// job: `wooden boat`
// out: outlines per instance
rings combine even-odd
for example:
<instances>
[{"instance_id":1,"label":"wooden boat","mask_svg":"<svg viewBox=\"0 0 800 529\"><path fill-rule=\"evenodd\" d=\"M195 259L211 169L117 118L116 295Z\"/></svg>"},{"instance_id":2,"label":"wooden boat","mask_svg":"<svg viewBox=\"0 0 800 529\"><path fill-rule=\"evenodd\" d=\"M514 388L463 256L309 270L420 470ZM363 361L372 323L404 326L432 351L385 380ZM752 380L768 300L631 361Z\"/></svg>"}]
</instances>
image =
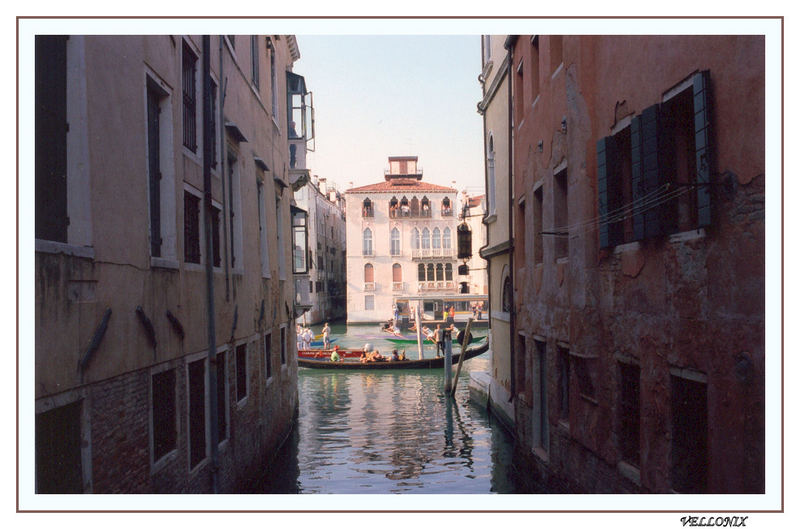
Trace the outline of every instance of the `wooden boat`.
<instances>
[{"instance_id":1,"label":"wooden boat","mask_svg":"<svg viewBox=\"0 0 800 529\"><path fill-rule=\"evenodd\" d=\"M310 343L311 346L320 347L324 345L324 344L323 340L315 340ZM334 337L333 337L329 339L329 342L332 343L336 342L338 338Z\"/></svg>"},{"instance_id":2,"label":"wooden boat","mask_svg":"<svg viewBox=\"0 0 800 529\"><path fill-rule=\"evenodd\" d=\"M418 343L416 337L412 338L402 337L388 337L383 339L398 345L414 344ZM469 343L471 344L476 343L481 340L482 337L478 337L473 335ZM423 339L423 343L430 344L436 343L429 339ZM453 344L458 345L454 339Z\"/></svg>"},{"instance_id":3,"label":"wooden boat","mask_svg":"<svg viewBox=\"0 0 800 529\"><path fill-rule=\"evenodd\" d=\"M309 359L318 358L329 359L333 349L312 349L306 350L302 349L298 351L298 358L305 358ZM337 350L341 358L359 358L362 352L362 349L340 349Z\"/></svg>"},{"instance_id":4,"label":"wooden boat","mask_svg":"<svg viewBox=\"0 0 800 529\"><path fill-rule=\"evenodd\" d=\"M442 368L444 365L444 357L434 358L427 358L420 360L409 360L393 361L371 362L363 363L356 361L331 362L329 355L320 359L298 357L298 365L302 367L322 369L347 369L360 370L403 369L419 369ZM463 353L456 353L452 355L452 360L453 366L457 364L459 360L460 354L465 354L465 360L478 356L488 350L488 338L483 343L473 348L469 348Z\"/></svg>"}]
</instances>

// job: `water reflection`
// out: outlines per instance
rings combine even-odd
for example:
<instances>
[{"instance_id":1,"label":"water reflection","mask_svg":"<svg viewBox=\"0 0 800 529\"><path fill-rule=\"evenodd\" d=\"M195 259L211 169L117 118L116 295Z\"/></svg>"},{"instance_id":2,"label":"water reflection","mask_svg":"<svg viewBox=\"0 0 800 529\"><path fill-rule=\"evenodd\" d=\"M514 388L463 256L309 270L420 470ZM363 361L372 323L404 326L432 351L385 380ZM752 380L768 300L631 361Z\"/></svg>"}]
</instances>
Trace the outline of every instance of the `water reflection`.
<instances>
[{"instance_id":1,"label":"water reflection","mask_svg":"<svg viewBox=\"0 0 800 529\"><path fill-rule=\"evenodd\" d=\"M512 439L483 411L469 403L467 384L470 369L486 369L487 360L480 357L465 362L455 399L446 396L443 391L444 377L440 370L368 372L350 372L301 369L298 382L300 399L298 420L294 432L256 489L248 492L279 493L442 493L536 492L515 477ZM362 341L364 336L349 336L352 341Z\"/></svg>"}]
</instances>

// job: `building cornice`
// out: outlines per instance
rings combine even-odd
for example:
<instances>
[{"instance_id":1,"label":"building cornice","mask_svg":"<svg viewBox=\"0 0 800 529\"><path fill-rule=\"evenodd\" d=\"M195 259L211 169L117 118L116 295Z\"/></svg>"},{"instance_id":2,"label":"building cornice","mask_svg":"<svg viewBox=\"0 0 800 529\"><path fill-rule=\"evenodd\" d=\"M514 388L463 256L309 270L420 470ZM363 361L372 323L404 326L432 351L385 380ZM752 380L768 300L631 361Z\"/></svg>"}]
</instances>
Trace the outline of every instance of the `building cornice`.
<instances>
[{"instance_id":1,"label":"building cornice","mask_svg":"<svg viewBox=\"0 0 800 529\"><path fill-rule=\"evenodd\" d=\"M479 250L479 254L482 258L487 259L502 254L509 253L513 246L513 240L506 240L496 245L489 247L482 248Z\"/></svg>"},{"instance_id":2,"label":"building cornice","mask_svg":"<svg viewBox=\"0 0 800 529\"><path fill-rule=\"evenodd\" d=\"M506 54L497 71L493 77L488 89L482 100L478 104L478 112L482 115L491 103L498 90L501 83L505 78L509 67L509 61L510 59L508 54Z\"/></svg>"}]
</instances>

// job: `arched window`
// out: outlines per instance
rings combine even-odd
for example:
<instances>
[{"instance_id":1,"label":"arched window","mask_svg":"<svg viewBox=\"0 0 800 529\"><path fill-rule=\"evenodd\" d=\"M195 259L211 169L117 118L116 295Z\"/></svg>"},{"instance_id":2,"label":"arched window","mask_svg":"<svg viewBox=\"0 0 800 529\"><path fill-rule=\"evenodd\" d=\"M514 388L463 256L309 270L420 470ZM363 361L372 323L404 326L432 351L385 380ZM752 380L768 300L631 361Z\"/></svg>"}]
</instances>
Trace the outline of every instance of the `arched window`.
<instances>
[{"instance_id":1,"label":"arched window","mask_svg":"<svg viewBox=\"0 0 800 529\"><path fill-rule=\"evenodd\" d=\"M512 292L512 285L510 276L507 275L504 280L503 284L502 297L502 301L501 306L503 312L512 312L513 305Z\"/></svg>"},{"instance_id":2,"label":"arched window","mask_svg":"<svg viewBox=\"0 0 800 529\"><path fill-rule=\"evenodd\" d=\"M389 203L389 214L390 218L394 218L400 215L398 215L399 207L399 203L396 197L392 197Z\"/></svg>"},{"instance_id":3,"label":"arched window","mask_svg":"<svg viewBox=\"0 0 800 529\"><path fill-rule=\"evenodd\" d=\"M436 280L439 281L444 281L443 264L439 263L438 263L436 266Z\"/></svg>"},{"instance_id":4,"label":"arched window","mask_svg":"<svg viewBox=\"0 0 800 529\"><path fill-rule=\"evenodd\" d=\"M427 266L427 280L430 281L434 281L434 265L430 262Z\"/></svg>"},{"instance_id":5,"label":"arched window","mask_svg":"<svg viewBox=\"0 0 800 529\"><path fill-rule=\"evenodd\" d=\"M452 281L453 279L453 268L452 263L449 263L445 264L445 280L448 281Z\"/></svg>"},{"instance_id":6,"label":"arched window","mask_svg":"<svg viewBox=\"0 0 800 529\"><path fill-rule=\"evenodd\" d=\"M411 212L410 211L408 200L404 195L400 201L400 207L401 215L405 217L409 216Z\"/></svg>"},{"instance_id":7,"label":"arched window","mask_svg":"<svg viewBox=\"0 0 800 529\"><path fill-rule=\"evenodd\" d=\"M394 283L401 283L402 281L402 267L399 263L395 263L392 267L392 279Z\"/></svg>"},{"instance_id":8,"label":"arched window","mask_svg":"<svg viewBox=\"0 0 800 529\"><path fill-rule=\"evenodd\" d=\"M426 278L425 273L425 266L423 263L419 263L418 266L418 281L425 281Z\"/></svg>"},{"instance_id":9,"label":"arched window","mask_svg":"<svg viewBox=\"0 0 800 529\"><path fill-rule=\"evenodd\" d=\"M413 228L411 236L412 236L411 241L412 250L413 249L419 249L420 247L420 236L419 231L417 228Z\"/></svg>"},{"instance_id":10,"label":"arched window","mask_svg":"<svg viewBox=\"0 0 800 529\"><path fill-rule=\"evenodd\" d=\"M411 215L415 217L419 215L419 202L415 195L411 200L410 203L410 211Z\"/></svg>"},{"instance_id":11,"label":"arched window","mask_svg":"<svg viewBox=\"0 0 800 529\"><path fill-rule=\"evenodd\" d=\"M391 255L396 256L400 254L400 232L396 227L391 230L391 242L390 249Z\"/></svg>"},{"instance_id":12,"label":"arched window","mask_svg":"<svg viewBox=\"0 0 800 529\"><path fill-rule=\"evenodd\" d=\"M430 200L427 197L423 197L420 203L421 208L420 215L424 217L429 217L431 214Z\"/></svg>"},{"instance_id":13,"label":"arched window","mask_svg":"<svg viewBox=\"0 0 800 529\"><path fill-rule=\"evenodd\" d=\"M430 249L430 232L428 228L424 228L422 232L422 249Z\"/></svg>"},{"instance_id":14,"label":"arched window","mask_svg":"<svg viewBox=\"0 0 800 529\"><path fill-rule=\"evenodd\" d=\"M374 281L374 269L372 264L368 263L364 265L364 282L367 283L373 283Z\"/></svg>"},{"instance_id":15,"label":"arched window","mask_svg":"<svg viewBox=\"0 0 800 529\"><path fill-rule=\"evenodd\" d=\"M373 207L372 203L369 198L365 198L363 202L362 211L362 216L365 217L372 217L374 216Z\"/></svg>"},{"instance_id":16,"label":"arched window","mask_svg":"<svg viewBox=\"0 0 800 529\"><path fill-rule=\"evenodd\" d=\"M451 247L451 231L449 227L446 227L443 232L442 244L442 248L446 249L450 249Z\"/></svg>"},{"instance_id":17,"label":"arched window","mask_svg":"<svg viewBox=\"0 0 800 529\"><path fill-rule=\"evenodd\" d=\"M433 229L432 244L432 248L436 249L441 248L441 244L440 231L438 227L437 227Z\"/></svg>"},{"instance_id":18,"label":"arched window","mask_svg":"<svg viewBox=\"0 0 800 529\"><path fill-rule=\"evenodd\" d=\"M444 216L452 216L452 209L450 200L447 196L442 200L441 211L441 215Z\"/></svg>"},{"instance_id":19,"label":"arched window","mask_svg":"<svg viewBox=\"0 0 800 529\"><path fill-rule=\"evenodd\" d=\"M366 228L363 233L363 239L362 254L366 256L373 255L372 238L372 233L370 228Z\"/></svg>"}]
</instances>

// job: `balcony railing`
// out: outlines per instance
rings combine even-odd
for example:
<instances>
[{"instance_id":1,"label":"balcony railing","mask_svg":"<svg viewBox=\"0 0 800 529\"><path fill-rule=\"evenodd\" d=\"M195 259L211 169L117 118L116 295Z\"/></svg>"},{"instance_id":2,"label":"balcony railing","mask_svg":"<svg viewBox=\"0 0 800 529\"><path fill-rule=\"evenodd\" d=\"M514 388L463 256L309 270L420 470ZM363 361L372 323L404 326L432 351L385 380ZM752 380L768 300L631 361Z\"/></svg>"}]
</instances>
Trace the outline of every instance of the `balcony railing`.
<instances>
[{"instance_id":1,"label":"balcony railing","mask_svg":"<svg viewBox=\"0 0 800 529\"><path fill-rule=\"evenodd\" d=\"M417 285L418 291L451 291L456 289L456 285L454 281L418 281Z\"/></svg>"},{"instance_id":2,"label":"balcony railing","mask_svg":"<svg viewBox=\"0 0 800 529\"><path fill-rule=\"evenodd\" d=\"M404 285L403 282L394 282L393 280L392 286L392 290L395 291L400 291L404 290L403 285Z\"/></svg>"},{"instance_id":3,"label":"balcony railing","mask_svg":"<svg viewBox=\"0 0 800 529\"><path fill-rule=\"evenodd\" d=\"M402 208L404 207L400 206L392 210L390 207L389 214L389 218L431 218L431 213L430 209L418 211L407 208Z\"/></svg>"},{"instance_id":4,"label":"balcony railing","mask_svg":"<svg viewBox=\"0 0 800 529\"><path fill-rule=\"evenodd\" d=\"M373 282L365 282L364 285L364 290L365 292L370 291L375 291L375 283Z\"/></svg>"},{"instance_id":5,"label":"balcony railing","mask_svg":"<svg viewBox=\"0 0 800 529\"><path fill-rule=\"evenodd\" d=\"M362 217L374 217L374 212L373 208L369 207L371 208L362 208Z\"/></svg>"},{"instance_id":6,"label":"balcony railing","mask_svg":"<svg viewBox=\"0 0 800 529\"><path fill-rule=\"evenodd\" d=\"M449 217L453 215L453 211L452 208L444 208L444 206L441 210L441 216L444 217Z\"/></svg>"},{"instance_id":7,"label":"balcony railing","mask_svg":"<svg viewBox=\"0 0 800 529\"><path fill-rule=\"evenodd\" d=\"M412 259L446 258L451 258L455 255L453 248L427 248L425 249L412 249Z\"/></svg>"}]
</instances>

